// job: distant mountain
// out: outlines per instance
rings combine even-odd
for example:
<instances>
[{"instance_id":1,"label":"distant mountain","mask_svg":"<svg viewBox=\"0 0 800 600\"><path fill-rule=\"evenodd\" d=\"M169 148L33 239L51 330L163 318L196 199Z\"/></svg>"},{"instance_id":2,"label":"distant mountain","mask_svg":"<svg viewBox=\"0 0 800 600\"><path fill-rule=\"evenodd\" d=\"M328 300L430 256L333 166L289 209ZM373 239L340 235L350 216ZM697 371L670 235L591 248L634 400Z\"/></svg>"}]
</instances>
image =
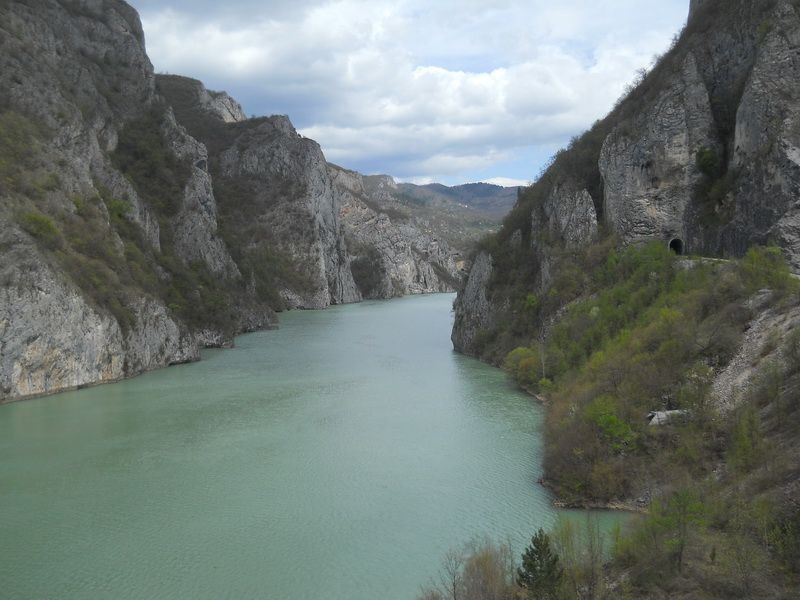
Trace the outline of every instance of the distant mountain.
<instances>
[{"instance_id":1,"label":"distant mountain","mask_svg":"<svg viewBox=\"0 0 800 600\"><path fill-rule=\"evenodd\" d=\"M493 219L501 220L513 207L517 199L517 187L503 187L486 183L471 183L457 186L448 187L441 184L431 184L419 186L412 184L402 184L398 186L401 192L412 197L433 202L440 200L444 202L455 202L462 206Z\"/></svg>"},{"instance_id":2,"label":"distant mountain","mask_svg":"<svg viewBox=\"0 0 800 600\"><path fill-rule=\"evenodd\" d=\"M437 232L453 247L465 251L482 237L497 230L502 220L514 205L517 199L517 188L507 188L485 183L466 184L450 187L440 184L417 185L408 183L397 183L389 175L364 176L364 184L374 208L390 215L412 217L423 224L424 228Z\"/></svg>"}]
</instances>

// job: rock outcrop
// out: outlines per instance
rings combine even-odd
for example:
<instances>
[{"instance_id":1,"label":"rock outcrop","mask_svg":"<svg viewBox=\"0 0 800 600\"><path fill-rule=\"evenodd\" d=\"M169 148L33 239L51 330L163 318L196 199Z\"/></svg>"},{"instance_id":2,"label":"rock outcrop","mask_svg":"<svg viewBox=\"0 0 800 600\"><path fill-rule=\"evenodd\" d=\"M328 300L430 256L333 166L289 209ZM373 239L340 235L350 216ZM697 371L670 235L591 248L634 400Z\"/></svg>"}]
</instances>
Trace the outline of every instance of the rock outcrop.
<instances>
[{"instance_id":1,"label":"rock outcrop","mask_svg":"<svg viewBox=\"0 0 800 600\"><path fill-rule=\"evenodd\" d=\"M240 104L225 92L217 92L203 89L199 101L208 111L214 114L223 121L227 123L240 122L248 120Z\"/></svg>"},{"instance_id":2,"label":"rock outcrop","mask_svg":"<svg viewBox=\"0 0 800 600\"><path fill-rule=\"evenodd\" d=\"M3 270L0 292L0 401L115 380L155 368L198 359L201 346L229 344L235 332L273 326L275 320L269 303L241 272L219 230L218 211L206 146L189 135L156 93L154 72L145 52L143 33L135 10L117 0L68 1L38 0L24 3L11 2L0 5L0 65L0 107L4 133L0 145L3 161L0 214ZM159 128L136 149L139 153L158 136L174 159L185 167L174 187L154 204L153 190L141 190L134 172L123 174L118 154L128 123L139 121L151 112L159 112ZM197 97L204 109L226 123L244 120L240 106L225 94L205 92ZM358 299L346 264L346 282L335 298L342 301ZM322 227L336 218L337 209L314 206ZM328 242L338 254L344 241L335 226ZM315 256L326 276L333 266ZM326 163L320 158L320 173L327 175ZM313 306L327 305L327 286L325 298Z\"/></svg>"},{"instance_id":3,"label":"rock outcrop","mask_svg":"<svg viewBox=\"0 0 800 600\"><path fill-rule=\"evenodd\" d=\"M208 172L208 152L205 146L187 134L186 130L178 124L171 109L167 109L162 128L162 132L169 147L176 157L189 165L190 173L183 192L183 198L176 216L172 221L173 225L175 252L185 263L203 262L216 277L227 279L238 279L241 275L225 244L218 234L217 207L211 178Z\"/></svg>"},{"instance_id":4,"label":"rock outcrop","mask_svg":"<svg viewBox=\"0 0 800 600\"><path fill-rule=\"evenodd\" d=\"M114 381L152 369L199 359L199 348L193 336L157 301L143 297L134 301L135 322L131 330L125 332L114 317L87 300L80 290L42 257L30 241L3 222L0 281L0 398L16 398Z\"/></svg>"},{"instance_id":5,"label":"rock outcrop","mask_svg":"<svg viewBox=\"0 0 800 600\"><path fill-rule=\"evenodd\" d=\"M758 45L753 64L736 113L733 148L729 169L735 175L729 200L732 217L729 224L720 230L718 239L709 240L705 245L713 250L715 243L723 250L740 256L753 241L761 243L773 241L780 245L793 268L800 271L800 203L800 81L800 57L797 50L800 45L800 7L795 3L780 0L774 10L762 21L756 40Z\"/></svg>"},{"instance_id":6,"label":"rock outcrop","mask_svg":"<svg viewBox=\"0 0 800 600\"><path fill-rule=\"evenodd\" d=\"M480 252L474 261L465 285L458 295L454 305L455 313L455 320L451 339L456 350L463 352L474 352L480 349L478 342L479 333L491 326L491 319L494 313L487 297L487 293L492 273L492 258L487 252Z\"/></svg>"},{"instance_id":7,"label":"rock outcrop","mask_svg":"<svg viewBox=\"0 0 800 600\"><path fill-rule=\"evenodd\" d=\"M771 292L762 292L751 299L747 307L755 316L748 325L739 348L726 367L715 374L712 384L711 399L716 409L723 413L729 412L741 404L758 384L759 373L769 361L776 365L785 363L784 347L773 341L777 339L785 339L800 326L800 307L788 308L770 306Z\"/></svg>"},{"instance_id":8,"label":"rock outcrop","mask_svg":"<svg viewBox=\"0 0 800 600\"><path fill-rule=\"evenodd\" d=\"M410 218L396 222L379 209L379 201L372 201L360 174L333 165L329 165L334 188L340 200L340 212L349 247L354 256L354 273L363 295L368 298L390 298L405 295L455 291L460 276L456 263L457 255L445 242L425 233ZM394 182L389 178L385 178L377 190L392 189Z\"/></svg>"},{"instance_id":9,"label":"rock outcrop","mask_svg":"<svg viewBox=\"0 0 800 600\"><path fill-rule=\"evenodd\" d=\"M141 115L154 101L154 74L144 49L142 29L134 9L122 2L94 0L79 3L36 0L24 3L8 2L0 6L0 83L4 133L0 149L4 158L0 227L3 274L0 297L0 400L45 393L119 379L139 372L197 358L200 352L191 332L161 301L145 294L129 298L128 306L114 305L132 319L123 323L98 298L111 296L114 274L99 266L101 253L111 260L124 252L124 243L110 226L111 217L104 203L93 201L105 192L127 198L128 216L151 248L160 249L160 223L127 180L113 167L109 156L117 146L119 133L127 119ZM84 231L80 239L68 239L77 232L58 231L55 222L77 220L79 213L88 212L92 205L100 231ZM86 249L81 263L66 247L72 244ZM79 284L94 285L94 298ZM45 247L54 245L60 254L50 255Z\"/></svg>"},{"instance_id":10,"label":"rock outcrop","mask_svg":"<svg viewBox=\"0 0 800 600\"><path fill-rule=\"evenodd\" d=\"M157 76L158 88L175 108L180 120L194 124L194 131L212 148L209 163L215 179L235 187L249 187L246 200L252 207L247 212L260 216L256 222L242 223L236 233L244 253L257 253L269 240L271 252L300 267L281 281L280 295L287 308L323 308L328 305L358 301L362 298L388 298L408 294L454 291L459 274L455 262L457 255L442 241L422 228L411 215L387 214L379 209L386 192L380 185L375 191L368 190L360 174L327 163L318 144L299 135L287 116L276 116L231 124L207 109L199 99L207 95L201 82L178 76ZM384 178L386 190L397 189L392 179ZM234 200L242 202L242 197L223 199L223 208Z\"/></svg>"},{"instance_id":11,"label":"rock outcrop","mask_svg":"<svg viewBox=\"0 0 800 600\"><path fill-rule=\"evenodd\" d=\"M607 117L560 154L542 178L523 193L504 229L496 236L493 253L495 276L487 278L484 258L478 272L470 276L471 291L463 290L458 301L453 339L458 350L480 355L475 327L484 322L486 336L499 333L491 331L522 293L546 294L557 269L557 253L591 242L599 229L614 234L624 245L657 239L677 251L723 257L741 257L753 244L777 243L794 269L800 271L800 57L800 14L797 4L788 0L692 0L687 28L660 62ZM486 286L479 295L474 288L477 281Z\"/></svg>"},{"instance_id":12,"label":"rock outcrop","mask_svg":"<svg viewBox=\"0 0 800 600\"><path fill-rule=\"evenodd\" d=\"M594 204L591 196L587 190L578 188L568 183L554 186L552 192L538 210L533 213L531 226L533 231L547 233L549 238L561 241L567 248L576 247L589 241L597 235L598 229L598 220ZM541 245L541 238L533 238L532 243Z\"/></svg>"},{"instance_id":13,"label":"rock outcrop","mask_svg":"<svg viewBox=\"0 0 800 600\"><path fill-rule=\"evenodd\" d=\"M631 123L627 122L616 127L603 143L598 167L605 183L604 212L606 220L625 241L650 238L670 240L674 238L686 239L687 233L684 226L686 214L702 175L697 169L695 156L701 148L717 156L721 154L721 144L714 139L715 127L708 92L697 68L695 56L690 53L686 58L679 73L659 94L648 110L638 112Z\"/></svg>"},{"instance_id":14,"label":"rock outcrop","mask_svg":"<svg viewBox=\"0 0 800 600\"><path fill-rule=\"evenodd\" d=\"M242 131L230 147L219 154L220 175L230 179L245 179L254 184L254 192L261 207L262 233L277 242L280 251L288 255L295 264L305 266L304 285L284 288L281 293L289 308L324 308L332 304L356 302L362 299L353 280L339 214L339 207L326 161L318 144L297 134L287 116L278 116L258 121Z\"/></svg>"},{"instance_id":15,"label":"rock outcrop","mask_svg":"<svg viewBox=\"0 0 800 600\"><path fill-rule=\"evenodd\" d=\"M705 4L707 0L690 0L689 18L691 18L695 12L699 9Z\"/></svg>"}]
</instances>

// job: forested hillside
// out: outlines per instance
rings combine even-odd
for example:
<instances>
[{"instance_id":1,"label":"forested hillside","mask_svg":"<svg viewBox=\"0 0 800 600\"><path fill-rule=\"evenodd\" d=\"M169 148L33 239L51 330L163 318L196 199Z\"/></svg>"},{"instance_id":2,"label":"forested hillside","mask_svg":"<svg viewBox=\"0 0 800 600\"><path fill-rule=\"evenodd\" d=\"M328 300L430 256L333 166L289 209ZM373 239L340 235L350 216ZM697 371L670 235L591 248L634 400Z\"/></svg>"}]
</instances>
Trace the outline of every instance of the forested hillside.
<instances>
[{"instance_id":1,"label":"forested hillside","mask_svg":"<svg viewBox=\"0 0 800 600\"><path fill-rule=\"evenodd\" d=\"M791 0L730 1L693 2L688 24L652 70L643 73L611 113L555 156L550 166L522 195L498 234L483 239L468 279L456 302L455 348L506 368L519 383L547 406L545 480L560 506L622 506L648 515L619 540L603 583L588 571L572 571L569 597L791 597L799 575L800 484L797 355L800 302L796 199L800 193L800 6Z\"/></svg>"}]
</instances>

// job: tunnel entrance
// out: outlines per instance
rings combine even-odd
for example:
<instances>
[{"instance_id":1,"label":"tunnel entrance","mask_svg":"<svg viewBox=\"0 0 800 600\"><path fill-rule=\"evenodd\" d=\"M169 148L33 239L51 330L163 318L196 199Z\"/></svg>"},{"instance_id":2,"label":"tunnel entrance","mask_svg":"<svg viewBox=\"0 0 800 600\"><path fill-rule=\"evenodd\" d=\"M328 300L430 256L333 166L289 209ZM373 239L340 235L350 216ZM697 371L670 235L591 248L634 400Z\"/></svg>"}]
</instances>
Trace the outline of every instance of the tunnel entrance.
<instances>
[{"instance_id":1,"label":"tunnel entrance","mask_svg":"<svg viewBox=\"0 0 800 600\"><path fill-rule=\"evenodd\" d=\"M678 238L675 238L670 241L669 246L670 250L672 250L676 255L681 256L684 254L684 244L682 240Z\"/></svg>"}]
</instances>

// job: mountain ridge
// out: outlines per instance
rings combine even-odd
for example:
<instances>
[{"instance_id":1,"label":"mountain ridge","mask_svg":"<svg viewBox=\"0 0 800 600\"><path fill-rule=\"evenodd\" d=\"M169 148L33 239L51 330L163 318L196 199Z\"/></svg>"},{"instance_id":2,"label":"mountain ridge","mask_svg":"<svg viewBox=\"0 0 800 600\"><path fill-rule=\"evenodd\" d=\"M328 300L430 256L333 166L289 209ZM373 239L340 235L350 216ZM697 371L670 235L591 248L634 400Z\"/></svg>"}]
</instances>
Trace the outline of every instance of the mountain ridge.
<instances>
[{"instance_id":1,"label":"mountain ridge","mask_svg":"<svg viewBox=\"0 0 800 600\"><path fill-rule=\"evenodd\" d=\"M320 307L372 298L455 290L459 276L459 255L431 228L422 232L413 218L399 223L367 206L369 195L359 174L346 177L327 163L318 144L299 135L286 115L247 119L239 103L225 92L212 92L196 79L156 75L145 50L144 33L136 10L121 0L9 0L0 4L0 233L0 348L0 402L117 380L171 364L198 360L201 347L231 345L237 333L276 326L276 310Z\"/></svg>"}]
</instances>

